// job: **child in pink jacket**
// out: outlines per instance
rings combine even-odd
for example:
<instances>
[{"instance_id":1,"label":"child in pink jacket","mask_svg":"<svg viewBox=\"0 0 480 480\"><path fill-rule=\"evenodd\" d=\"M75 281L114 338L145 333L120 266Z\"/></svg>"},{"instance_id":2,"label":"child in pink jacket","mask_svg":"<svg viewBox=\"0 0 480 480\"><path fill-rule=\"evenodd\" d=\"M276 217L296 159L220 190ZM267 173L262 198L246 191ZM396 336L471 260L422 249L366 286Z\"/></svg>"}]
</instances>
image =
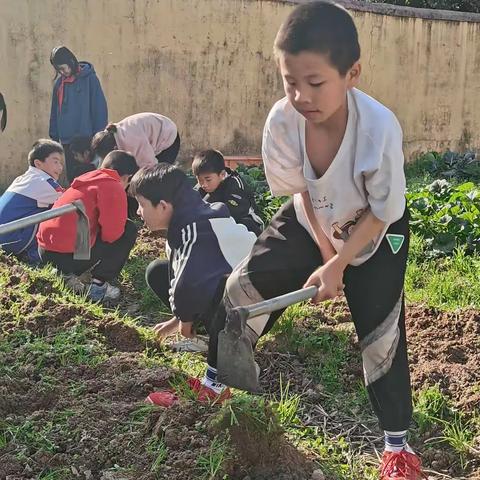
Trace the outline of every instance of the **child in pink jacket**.
<instances>
[{"instance_id":1,"label":"child in pink jacket","mask_svg":"<svg viewBox=\"0 0 480 480\"><path fill-rule=\"evenodd\" d=\"M118 149L130 152L135 158L139 167L151 166L161 162L173 164L178 154L180 146L180 137L175 123L167 117L156 113L145 112L129 116L117 123L108 124L106 129L97 133L92 140L92 147L93 155L97 155L102 159L111 151Z\"/></svg>"}]
</instances>

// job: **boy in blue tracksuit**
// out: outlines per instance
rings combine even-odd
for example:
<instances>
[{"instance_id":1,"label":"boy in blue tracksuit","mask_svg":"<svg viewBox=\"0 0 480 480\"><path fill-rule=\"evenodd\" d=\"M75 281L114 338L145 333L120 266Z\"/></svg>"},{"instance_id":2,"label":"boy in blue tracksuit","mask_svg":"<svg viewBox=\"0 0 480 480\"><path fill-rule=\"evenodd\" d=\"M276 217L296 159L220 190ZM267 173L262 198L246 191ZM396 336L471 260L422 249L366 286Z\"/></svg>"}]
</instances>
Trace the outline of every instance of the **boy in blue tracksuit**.
<instances>
[{"instance_id":1,"label":"boy in blue tracksuit","mask_svg":"<svg viewBox=\"0 0 480 480\"><path fill-rule=\"evenodd\" d=\"M211 317L222 297L224 281L231 272L248 254L257 237L243 225L237 224L230 214L227 207L221 203L209 204L203 201L198 192L193 190L186 175L176 167L165 163L161 163L155 166L142 168L133 178L130 185L130 191L136 198L139 204L138 213L151 231L167 230L167 245L168 261L156 260L149 265L146 272L147 283L157 296L170 306L175 317L169 322L165 322L167 329L179 329L183 336L191 339L194 335L194 323L202 323L209 330ZM196 379L191 379L191 388L198 393L200 400L210 398L211 390ZM147 397L151 403L164 404L166 392L154 392ZM167 332L156 329L157 333L164 336ZM224 397L229 395L229 391L225 391Z\"/></svg>"},{"instance_id":2,"label":"boy in blue tracksuit","mask_svg":"<svg viewBox=\"0 0 480 480\"><path fill-rule=\"evenodd\" d=\"M34 145L28 156L30 166L24 174L16 178L0 198L0 225L29 216L49 209L60 196L63 191L57 181L63 169L63 148L59 143L45 139L40 139ZM38 225L34 225L0 236L0 246L5 252L13 254L33 265L39 264L40 260L36 238Z\"/></svg>"},{"instance_id":3,"label":"boy in blue tracksuit","mask_svg":"<svg viewBox=\"0 0 480 480\"><path fill-rule=\"evenodd\" d=\"M92 64L85 62L78 62L74 54L67 47L61 46L53 49L49 60L59 75L54 85L52 99L49 134L52 139L61 143L65 149L66 170L67 180L71 182L75 169L76 163L70 151L70 143L75 136L92 136L106 127L108 118L108 112L106 100L100 83Z\"/></svg>"}]
</instances>

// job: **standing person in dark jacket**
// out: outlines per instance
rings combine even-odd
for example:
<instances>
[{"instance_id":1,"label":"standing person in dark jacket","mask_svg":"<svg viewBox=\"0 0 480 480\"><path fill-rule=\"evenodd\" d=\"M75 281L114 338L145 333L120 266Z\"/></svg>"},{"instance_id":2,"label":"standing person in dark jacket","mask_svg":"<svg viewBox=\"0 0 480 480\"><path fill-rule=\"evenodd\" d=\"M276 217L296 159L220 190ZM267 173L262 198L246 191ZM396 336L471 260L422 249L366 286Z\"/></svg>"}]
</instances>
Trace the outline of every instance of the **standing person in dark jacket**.
<instances>
[{"instance_id":1,"label":"standing person in dark jacket","mask_svg":"<svg viewBox=\"0 0 480 480\"><path fill-rule=\"evenodd\" d=\"M195 155L192 165L192 170L197 179L198 184L195 188L198 190L202 198L209 203L220 202L224 203L228 208L232 217L234 218L236 222L245 225L252 232L258 236L263 231L264 225L262 220L257 213L255 202L252 194L244 183L239 173L232 170L225 166L224 156L218 151L209 149L201 152Z\"/></svg>"},{"instance_id":2,"label":"standing person in dark jacket","mask_svg":"<svg viewBox=\"0 0 480 480\"><path fill-rule=\"evenodd\" d=\"M65 151L66 174L69 184L72 180L76 163L70 151L70 143L74 136L92 136L104 129L107 124L108 118L107 103L98 78L95 72L93 65L87 62L78 62L74 54L67 47L59 46L52 50L50 60L58 75L54 85L52 99L49 134L52 139L61 143Z\"/></svg>"}]
</instances>

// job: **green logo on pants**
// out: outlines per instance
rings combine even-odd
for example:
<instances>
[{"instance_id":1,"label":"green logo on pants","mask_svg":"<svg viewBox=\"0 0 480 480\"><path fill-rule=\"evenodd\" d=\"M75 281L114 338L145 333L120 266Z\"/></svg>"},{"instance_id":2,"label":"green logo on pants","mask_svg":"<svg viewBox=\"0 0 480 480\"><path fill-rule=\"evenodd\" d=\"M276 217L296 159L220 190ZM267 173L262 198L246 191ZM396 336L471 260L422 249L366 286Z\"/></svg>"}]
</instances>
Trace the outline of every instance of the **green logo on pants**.
<instances>
[{"instance_id":1,"label":"green logo on pants","mask_svg":"<svg viewBox=\"0 0 480 480\"><path fill-rule=\"evenodd\" d=\"M403 244L405 239L404 235L394 234L387 234L386 237L389 244L393 253L393 254L397 254L399 250L400 250Z\"/></svg>"}]
</instances>

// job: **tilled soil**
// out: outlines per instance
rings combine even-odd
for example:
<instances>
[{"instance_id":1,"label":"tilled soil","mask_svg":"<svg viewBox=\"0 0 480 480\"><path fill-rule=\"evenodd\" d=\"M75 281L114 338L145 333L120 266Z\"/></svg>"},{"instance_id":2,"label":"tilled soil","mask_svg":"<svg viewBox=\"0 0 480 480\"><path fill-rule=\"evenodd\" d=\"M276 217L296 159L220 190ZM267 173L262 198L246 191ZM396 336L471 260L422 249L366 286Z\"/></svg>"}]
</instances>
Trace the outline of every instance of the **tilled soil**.
<instances>
[{"instance_id":1,"label":"tilled soil","mask_svg":"<svg viewBox=\"0 0 480 480\"><path fill-rule=\"evenodd\" d=\"M232 461L222 470L232 479L268 480L275 479L309 480L315 466L313 459L290 444L280 427L264 437L245 420L228 425L219 420L220 408L184 399L170 409L145 409L144 399L152 390L169 388L169 381L179 373L168 367L168 355L159 347L145 341L134 326L128 325L109 314L98 317L80 305L62 304L49 282L38 278L32 280L27 272L14 261L1 256L0 261L9 268L10 276L0 293L0 341L20 329L31 333L33 338L50 339L58 333L80 325L86 326L93 346L98 341L106 346L106 357L97 365L81 364L64 366L58 358L42 357L42 366L37 365L37 356L19 366L14 362L24 354L21 340L16 351L0 351L0 381L0 433L6 431L7 442L0 441L0 480L34 480L54 469L67 469L61 478L101 480L152 480L157 479L186 480L202 478L199 458L210 456L212 440L229 432ZM456 406L467 412L479 407L480 312L471 310L447 313L420 306L410 306L407 310L407 325L413 386L416 390L437 384ZM382 441L373 418L368 418L364 425L355 427L355 418L343 418L341 413L323 408L326 396L308 377L303 358L308 352L278 352L275 340L265 344L257 357L263 369L262 384L270 393L279 394L281 373L284 383L290 380L291 392L302 393L301 419L307 424L343 432L348 429L353 440L372 434L372 445ZM466 478L459 468L457 457L446 448L425 448L422 443L415 445L422 454L425 464L454 478ZM307 331L318 328L319 320L325 329L333 329L351 319L342 301L332 303L313 317L299 321L298 329ZM362 375L358 349L353 333L349 345L349 363L340 374L345 383L359 381ZM149 367L144 361L147 346L165 357L165 367ZM468 474L470 479L480 478L478 463L473 458ZM163 443L168 453L158 469L153 468ZM12 433L4 426L23 426ZM20 285L30 296L19 294Z\"/></svg>"},{"instance_id":2,"label":"tilled soil","mask_svg":"<svg viewBox=\"0 0 480 480\"><path fill-rule=\"evenodd\" d=\"M471 310L449 313L442 312L432 309L415 306L408 309L407 324L413 385L415 389L438 384L441 391L448 395L458 407L467 410L480 406L480 311Z\"/></svg>"}]
</instances>

